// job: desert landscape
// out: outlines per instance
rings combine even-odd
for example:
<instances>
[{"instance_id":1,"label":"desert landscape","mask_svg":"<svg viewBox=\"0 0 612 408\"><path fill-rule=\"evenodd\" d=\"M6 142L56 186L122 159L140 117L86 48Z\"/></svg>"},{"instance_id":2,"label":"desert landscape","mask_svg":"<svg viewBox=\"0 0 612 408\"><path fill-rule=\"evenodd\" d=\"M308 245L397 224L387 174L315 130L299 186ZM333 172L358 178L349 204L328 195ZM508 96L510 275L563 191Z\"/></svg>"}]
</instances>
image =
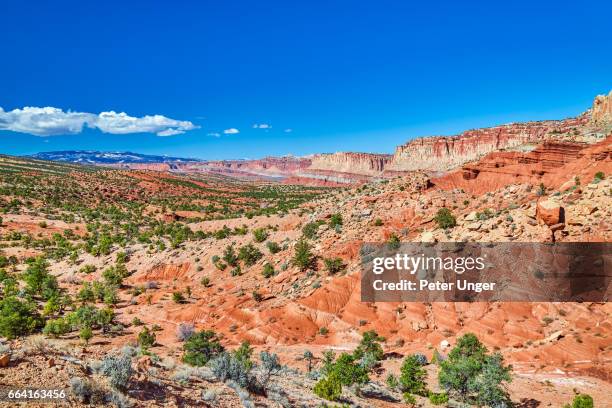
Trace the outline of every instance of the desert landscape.
<instances>
[{"instance_id":1,"label":"desert landscape","mask_svg":"<svg viewBox=\"0 0 612 408\"><path fill-rule=\"evenodd\" d=\"M65 390L66 398L51 402L59 406L176 407L377 407L420 406L563 407L612 406L612 308L609 302L554 303L502 302L367 303L360 300L361 250L363 243L440 242L612 242L612 96L601 95L577 118L511 124L467 131L455 136L425 137L409 141L388 154L336 153L243 160L145 160L83 152L58 152L27 157L0 155L0 386L19 389L38 388ZM0 406L48 406L49 402L4 401Z\"/></svg>"}]
</instances>

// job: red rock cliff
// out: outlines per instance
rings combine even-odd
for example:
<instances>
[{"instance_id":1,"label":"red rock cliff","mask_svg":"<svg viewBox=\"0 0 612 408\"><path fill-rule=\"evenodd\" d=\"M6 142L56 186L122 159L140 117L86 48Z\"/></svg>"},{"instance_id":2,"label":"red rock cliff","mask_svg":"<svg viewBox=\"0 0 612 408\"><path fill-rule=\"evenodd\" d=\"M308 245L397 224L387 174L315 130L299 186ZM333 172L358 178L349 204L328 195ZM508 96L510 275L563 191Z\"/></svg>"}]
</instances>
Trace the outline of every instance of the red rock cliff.
<instances>
[{"instance_id":1,"label":"red rock cliff","mask_svg":"<svg viewBox=\"0 0 612 408\"><path fill-rule=\"evenodd\" d=\"M374 176L381 175L392 155L380 154L339 152L331 154L322 154L316 155L312 158L312 162L308 170L311 171L331 171L335 172L361 175Z\"/></svg>"},{"instance_id":2,"label":"red rock cliff","mask_svg":"<svg viewBox=\"0 0 612 408\"><path fill-rule=\"evenodd\" d=\"M287 157L269 157L253 160L233 160L211 161L195 163L185 163L179 170L189 172L205 172L209 171L227 174L236 174L268 176L285 176L292 175L306 168L310 165L310 159L285 156Z\"/></svg>"},{"instance_id":3,"label":"red rock cliff","mask_svg":"<svg viewBox=\"0 0 612 408\"><path fill-rule=\"evenodd\" d=\"M420 138L397 147L392 160L387 167L387 171L401 171L422 170L445 171L452 169L479 158L489 153L518 146L528 143L535 143L543 141L546 135L552 132L564 132L575 126L584 125L588 120L584 115L578 118L561 121L549 121L518 123L467 131L457 136Z\"/></svg>"}]
</instances>

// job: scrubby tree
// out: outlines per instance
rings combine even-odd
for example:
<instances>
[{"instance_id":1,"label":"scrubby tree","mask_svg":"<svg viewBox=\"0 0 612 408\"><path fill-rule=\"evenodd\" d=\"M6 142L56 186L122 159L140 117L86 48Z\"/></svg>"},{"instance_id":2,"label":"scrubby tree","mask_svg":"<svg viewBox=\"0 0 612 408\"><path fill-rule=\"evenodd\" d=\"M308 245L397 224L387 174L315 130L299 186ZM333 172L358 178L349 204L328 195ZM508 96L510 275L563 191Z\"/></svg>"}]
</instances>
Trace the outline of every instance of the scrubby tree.
<instances>
[{"instance_id":1,"label":"scrubby tree","mask_svg":"<svg viewBox=\"0 0 612 408\"><path fill-rule=\"evenodd\" d=\"M572 404L565 404L563 408L594 408L594 403L593 399L590 395L586 394L579 394L574 397Z\"/></svg>"},{"instance_id":2,"label":"scrubby tree","mask_svg":"<svg viewBox=\"0 0 612 408\"><path fill-rule=\"evenodd\" d=\"M504 387L504 382L511 382L511 366L503 366L503 357L499 354L488 355L486 348L473 333L468 333L458 339L457 345L450 352L447 359L440 363L439 382L441 386L462 401L494 406L500 404L507 403L509 399L508 394Z\"/></svg>"},{"instance_id":3,"label":"scrubby tree","mask_svg":"<svg viewBox=\"0 0 612 408\"><path fill-rule=\"evenodd\" d=\"M243 246L239 248L238 258L243 261L245 266L250 266L254 265L257 261L263 257L263 255L253 244L248 244Z\"/></svg>"},{"instance_id":4,"label":"scrubby tree","mask_svg":"<svg viewBox=\"0 0 612 408\"><path fill-rule=\"evenodd\" d=\"M345 266L341 258L337 257L335 258L328 258L324 259L324 261L325 267L330 274L334 274L338 273L343 270Z\"/></svg>"},{"instance_id":5,"label":"scrubby tree","mask_svg":"<svg viewBox=\"0 0 612 408\"><path fill-rule=\"evenodd\" d=\"M417 402L415 397L411 394L408 392L404 392L402 395L404 402L404 403L410 407L415 407L417 406Z\"/></svg>"},{"instance_id":6,"label":"scrubby tree","mask_svg":"<svg viewBox=\"0 0 612 408\"><path fill-rule=\"evenodd\" d=\"M145 351L147 350L154 345L156 340L156 336L154 332L150 331L147 327L144 327L140 333L138 335L137 341L142 350Z\"/></svg>"},{"instance_id":7,"label":"scrubby tree","mask_svg":"<svg viewBox=\"0 0 612 408\"><path fill-rule=\"evenodd\" d=\"M172 297L174 302L180 304L184 302L185 300L185 298L181 291L175 291L174 293L173 291Z\"/></svg>"},{"instance_id":8,"label":"scrubby tree","mask_svg":"<svg viewBox=\"0 0 612 408\"><path fill-rule=\"evenodd\" d=\"M66 318L60 317L61 318L51 319L47 320L43 329L43 333L48 336L57 337L68 333L72 330L70 324Z\"/></svg>"},{"instance_id":9,"label":"scrubby tree","mask_svg":"<svg viewBox=\"0 0 612 408\"><path fill-rule=\"evenodd\" d=\"M281 249L282 249L278 243L272 241L268 241L266 244L267 247L271 254L275 254L281 251Z\"/></svg>"},{"instance_id":10,"label":"scrubby tree","mask_svg":"<svg viewBox=\"0 0 612 408\"><path fill-rule=\"evenodd\" d=\"M394 390L396 390L399 386L399 381L396 375L392 373L391 373L387 376L385 381L389 389Z\"/></svg>"},{"instance_id":11,"label":"scrubby tree","mask_svg":"<svg viewBox=\"0 0 612 408\"><path fill-rule=\"evenodd\" d=\"M387 242L388 247L393 250L398 250L401 244L400 238L394 233L392 233L388 239Z\"/></svg>"},{"instance_id":12,"label":"scrubby tree","mask_svg":"<svg viewBox=\"0 0 612 408\"><path fill-rule=\"evenodd\" d=\"M343 221L342 216L340 213L334 213L330 218L329 225L332 229L333 228L339 227L343 225Z\"/></svg>"},{"instance_id":13,"label":"scrubby tree","mask_svg":"<svg viewBox=\"0 0 612 408\"><path fill-rule=\"evenodd\" d=\"M239 347L233 351L234 357L239 361L243 363L251 369L253 365L251 358L253 353L253 349L248 341L243 341Z\"/></svg>"},{"instance_id":14,"label":"scrubby tree","mask_svg":"<svg viewBox=\"0 0 612 408\"><path fill-rule=\"evenodd\" d=\"M365 384L369 379L368 374L366 369L358 364L357 365L357 360L354 355L347 353L343 353L332 363L326 363L323 368L324 374L329 377L337 377L341 384L346 386L350 386L354 384Z\"/></svg>"},{"instance_id":15,"label":"scrubby tree","mask_svg":"<svg viewBox=\"0 0 612 408\"><path fill-rule=\"evenodd\" d=\"M226 262L226 264L231 266L234 267L238 265L238 257L235 252L234 245L232 244L233 245L228 245L224 250L222 259Z\"/></svg>"},{"instance_id":16,"label":"scrubby tree","mask_svg":"<svg viewBox=\"0 0 612 408\"><path fill-rule=\"evenodd\" d=\"M41 327L42 322L34 304L21 300L14 296L10 296L0 300L0 335L10 339L23 335L31 334Z\"/></svg>"},{"instance_id":17,"label":"scrubby tree","mask_svg":"<svg viewBox=\"0 0 612 408\"><path fill-rule=\"evenodd\" d=\"M23 280L26 284L26 290L31 294L35 296L40 296L46 300L59 293L59 289L57 279L48 272L48 262L42 257L37 257L34 261L30 262L26 270L22 276Z\"/></svg>"},{"instance_id":18,"label":"scrubby tree","mask_svg":"<svg viewBox=\"0 0 612 408\"><path fill-rule=\"evenodd\" d=\"M605 179L605 173L600 171L596 173L595 173L593 182L594 181L595 183L599 183L601 181Z\"/></svg>"},{"instance_id":19,"label":"scrubby tree","mask_svg":"<svg viewBox=\"0 0 612 408\"><path fill-rule=\"evenodd\" d=\"M427 374L420 363L416 355L410 355L404 359L400 372L399 384L402 391L412 393L410 394L425 395L426 393L426 385L425 381Z\"/></svg>"},{"instance_id":20,"label":"scrubby tree","mask_svg":"<svg viewBox=\"0 0 612 408\"><path fill-rule=\"evenodd\" d=\"M267 239L269 235L265 228L258 228L254 230L253 229L253 234L255 242L259 243L263 242Z\"/></svg>"},{"instance_id":21,"label":"scrubby tree","mask_svg":"<svg viewBox=\"0 0 612 408\"><path fill-rule=\"evenodd\" d=\"M476 395L476 400L479 405L490 406L497 406L502 403L510 401L508 391L501 385L505 382L511 382L511 368L503 365L503 358L501 354L496 353L494 354L485 356L482 366L481 372L468 383L468 390Z\"/></svg>"},{"instance_id":22,"label":"scrubby tree","mask_svg":"<svg viewBox=\"0 0 612 408\"><path fill-rule=\"evenodd\" d=\"M306 240L302 239L296 243L295 247L295 251L293 259L293 263L301 270L304 271L312 267L315 261L314 256L311 251L310 246Z\"/></svg>"},{"instance_id":23,"label":"scrubby tree","mask_svg":"<svg viewBox=\"0 0 612 408\"><path fill-rule=\"evenodd\" d=\"M371 330L363 333L360 343L353 354L357 360L363 358L366 354L370 354L377 361L383 360L383 349L380 342L386 341L384 337L378 335L377 331Z\"/></svg>"},{"instance_id":24,"label":"scrubby tree","mask_svg":"<svg viewBox=\"0 0 612 408\"><path fill-rule=\"evenodd\" d=\"M129 274L127 269L123 263L117 263L117 264L108 268L104 271L102 275L104 279L107 284L119 287L123 284L123 281Z\"/></svg>"},{"instance_id":25,"label":"scrubby tree","mask_svg":"<svg viewBox=\"0 0 612 408\"><path fill-rule=\"evenodd\" d=\"M204 366L210 359L224 350L224 348L221 344L219 339L215 332L211 330L204 330L191 335L189 338L184 344L183 348L184 352L183 361L188 364L196 366Z\"/></svg>"},{"instance_id":26,"label":"scrubby tree","mask_svg":"<svg viewBox=\"0 0 612 408\"><path fill-rule=\"evenodd\" d=\"M449 399L447 394L443 392L441 393L430 392L428 394L428 398L430 402L434 405L442 405L447 403Z\"/></svg>"},{"instance_id":27,"label":"scrubby tree","mask_svg":"<svg viewBox=\"0 0 612 408\"><path fill-rule=\"evenodd\" d=\"M273 276L275 273L274 267L269 263L266 263L263 268L262 274L265 278L269 278Z\"/></svg>"},{"instance_id":28,"label":"scrubby tree","mask_svg":"<svg viewBox=\"0 0 612 408\"><path fill-rule=\"evenodd\" d=\"M546 194L546 188L544 184L542 183L541 182L538 188L538 191L535 193L539 196L542 196Z\"/></svg>"},{"instance_id":29,"label":"scrubby tree","mask_svg":"<svg viewBox=\"0 0 612 408\"><path fill-rule=\"evenodd\" d=\"M442 208L438 210L438 211L434 219L440 228L445 229L449 229L455 227L457 224L456 219L448 208Z\"/></svg>"},{"instance_id":30,"label":"scrubby tree","mask_svg":"<svg viewBox=\"0 0 612 408\"><path fill-rule=\"evenodd\" d=\"M81 338L85 344L88 344L89 340L93 337L93 332L91 328L92 327L84 327L80 330L79 335L80 339Z\"/></svg>"},{"instance_id":31,"label":"scrubby tree","mask_svg":"<svg viewBox=\"0 0 612 408\"><path fill-rule=\"evenodd\" d=\"M303 236L308 239L312 239L316 238L318 229L325 222L321 221L316 221L314 222L310 222L304 225L302 229Z\"/></svg>"},{"instance_id":32,"label":"scrubby tree","mask_svg":"<svg viewBox=\"0 0 612 408\"><path fill-rule=\"evenodd\" d=\"M329 401L335 401L339 399L342 394L342 385L339 379L335 376L329 376L318 381L315 385L313 391L318 397L325 399Z\"/></svg>"}]
</instances>

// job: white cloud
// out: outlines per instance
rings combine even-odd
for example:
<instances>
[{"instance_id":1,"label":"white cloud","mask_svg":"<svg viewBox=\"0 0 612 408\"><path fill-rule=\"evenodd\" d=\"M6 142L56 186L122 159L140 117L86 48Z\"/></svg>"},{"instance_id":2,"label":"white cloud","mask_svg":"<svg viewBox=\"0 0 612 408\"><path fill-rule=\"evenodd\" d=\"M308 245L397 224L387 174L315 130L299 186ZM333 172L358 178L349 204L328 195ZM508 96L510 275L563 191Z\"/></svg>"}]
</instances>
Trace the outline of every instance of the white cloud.
<instances>
[{"instance_id":1,"label":"white cloud","mask_svg":"<svg viewBox=\"0 0 612 408\"><path fill-rule=\"evenodd\" d=\"M172 136L185 133L185 131L176 129L168 129L158 132L157 131L157 136Z\"/></svg>"},{"instance_id":2,"label":"white cloud","mask_svg":"<svg viewBox=\"0 0 612 408\"><path fill-rule=\"evenodd\" d=\"M168 118L162 115L144 116L139 118L128 116L125 112L118 113L112 111L108 112L101 112L92 127L96 127L106 133L118 134L141 133L155 133L160 136L169 136L184 133L185 131L192 130L196 128L194 124L188 121L182 121Z\"/></svg>"},{"instance_id":3,"label":"white cloud","mask_svg":"<svg viewBox=\"0 0 612 408\"><path fill-rule=\"evenodd\" d=\"M211 132L206 135L214 137L219 137L221 136L220 133L216 132Z\"/></svg>"},{"instance_id":4,"label":"white cloud","mask_svg":"<svg viewBox=\"0 0 612 408\"><path fill-rule=\"evenodd\" d=\"M198 126L189 121L182 121L169 118L162 115L148 115L141 117L132 117L123 112L119 113L112 111L97 114L81 112L64 111L53 107L26 107L5 112L0 106L0 130L4 130L41 136L47 136L73 134L81 133L84 126L91 128L96 128L105 133L118 134L145 133L154 133L160 136L170 136L183 133L189 130L197 129Z\"/></svg>"},{"instance_id":5,"label":"white cloud","mask_svg":"<svg viewBox=\"0 0 612 408\"><path fill-rule=\"evenodd\" d=\"M49 107L42 108L34 107L25 107L22 109L15 109L11 111L4 111L0 106L0 130L8 130L23 133L27 133L39 136L47 136L63 134L76 134L81 132L84 125L95 118L93 114L74 112L64 112L60 109Z\"/></svg>"},{"instance_id":6,"label":"white cloud","mask_svg":"<svg viewBox=\"0 0 612 408\"><path fill-rule=\"evenodd\" d=\"M222 132L225 134L236 134L240 133L238 129L234 128L228 128L230 129L226 129Z\"/></svg>"},{"instance_id":7,"label":"white cloud","mask_svg":"<svg viewBox=\"0 0 612 408\"><path fill-rule=\"evenodd\" d=\"M260 123L262 124L255 124L254 123L253 128L258 129L271 129L272 127L271 125L264 123Z\"/></svg>"},{"instance_id":8,"label":"white cloud","mask_svg":"<svg viewBox=\"0 0 612 408\"><path fill-rule=\"evenodd\" d=\"M283 130L285 131L283 132L288 133L290 133L294 130L290 128L288 128Z\"/></svg>"}]
</instances>

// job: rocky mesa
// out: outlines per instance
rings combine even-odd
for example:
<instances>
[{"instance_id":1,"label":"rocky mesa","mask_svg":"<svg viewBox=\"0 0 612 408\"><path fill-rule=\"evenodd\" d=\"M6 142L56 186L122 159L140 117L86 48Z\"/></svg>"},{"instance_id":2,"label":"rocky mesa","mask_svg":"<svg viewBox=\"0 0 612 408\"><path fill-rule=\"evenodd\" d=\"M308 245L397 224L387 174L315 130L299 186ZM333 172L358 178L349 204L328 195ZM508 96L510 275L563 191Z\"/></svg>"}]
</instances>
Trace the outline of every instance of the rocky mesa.
<instances>
[{"instance_id":1,"label":"rocky mesa","mask_svg":"<svg viewBox=\"0 0 612 408\"><path fill-rule=\"evenodd\" d=\"M469 130L457 136L443 136L419 138L397 147L391 163L387 167L386 171L412 171L417 170L446 171L459 166L467 162L475 160L491 152L517 147L525 144L542 142L546 136L552 133L567 133L573 128L583 126L588 123L588 119L585 115L577 118L559 121L545 121L521 123L515 123L481 129Z\"/></svg>"},{"instance_id":2,"label":"rocky mesa","mask_svg":"<svg viewBox=\"0 0 612 408\"><path fill-rule=\"evenodd\" d=\"M338 152L331 154L319 154L314 156L308 170L315 170L332 171L341 173L356 174L372 176L380 176L391 159L391 155L385 154L360 153L344 152Z\"/></svg>"}]
</instances>

